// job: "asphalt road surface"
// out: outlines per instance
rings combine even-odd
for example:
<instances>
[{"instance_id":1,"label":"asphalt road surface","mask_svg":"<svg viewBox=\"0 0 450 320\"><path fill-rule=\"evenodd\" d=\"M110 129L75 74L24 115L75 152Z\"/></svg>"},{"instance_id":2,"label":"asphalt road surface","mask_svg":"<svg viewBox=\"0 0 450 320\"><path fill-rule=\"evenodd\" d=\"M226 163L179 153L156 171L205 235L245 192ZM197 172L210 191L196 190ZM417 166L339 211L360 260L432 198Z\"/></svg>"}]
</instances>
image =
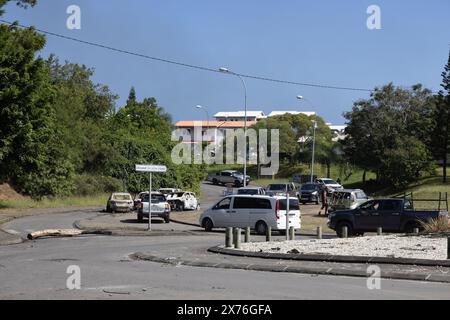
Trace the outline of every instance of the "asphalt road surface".
<instances>
[{"instance_id":1,"label":"asphalt road surface","mask_svg":"<svg viewBox=\"0 0 450 320\"><path fill-rule=\"evenodd\" d=\"M123 237L95 236L86 236L74 238L59 238L43 239L17 245L0 247L0 299L209 299L382 299L450 299L450 285L446 284L390 280L381 280L381 290L368 290L365 278L356 278L332 276L320 276L285 273L190 267L129 260L129 254L140 251L149 253L168 247L189 249L191 243L197 246L201 243L206 248L223 242L223 234L212 234L205 236ZM75 220L94 216L99 213L94 210L89 212L76 211L62 214L52 214L28 217L10 222L4 228L17 230L21 234L50 227L71 227ZM66 284L68 277L67 268L72 265L79 266L81 273L81 290L68 290Z\"/></svg>"}]
</instances>

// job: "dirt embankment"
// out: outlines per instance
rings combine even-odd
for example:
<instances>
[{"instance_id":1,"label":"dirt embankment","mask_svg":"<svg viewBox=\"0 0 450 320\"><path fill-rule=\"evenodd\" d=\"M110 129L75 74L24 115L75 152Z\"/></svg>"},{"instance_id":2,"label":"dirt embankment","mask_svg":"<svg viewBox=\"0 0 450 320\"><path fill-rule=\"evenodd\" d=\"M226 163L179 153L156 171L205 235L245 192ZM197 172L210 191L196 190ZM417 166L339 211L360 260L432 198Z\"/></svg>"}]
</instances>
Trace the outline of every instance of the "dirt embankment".
<instances>
[{"instance_id":1,"label":"dirt embankment","mask_svg":"<svg viewBox=\"0 0 450 320\"><path fill-rule=\"evenodd\" d=\"M8 183L3 183L5 184L0 184L0 201L11 200L22 200L29 199L29 198L20 194L13 189Z\"/></svg>"}]
</instances>

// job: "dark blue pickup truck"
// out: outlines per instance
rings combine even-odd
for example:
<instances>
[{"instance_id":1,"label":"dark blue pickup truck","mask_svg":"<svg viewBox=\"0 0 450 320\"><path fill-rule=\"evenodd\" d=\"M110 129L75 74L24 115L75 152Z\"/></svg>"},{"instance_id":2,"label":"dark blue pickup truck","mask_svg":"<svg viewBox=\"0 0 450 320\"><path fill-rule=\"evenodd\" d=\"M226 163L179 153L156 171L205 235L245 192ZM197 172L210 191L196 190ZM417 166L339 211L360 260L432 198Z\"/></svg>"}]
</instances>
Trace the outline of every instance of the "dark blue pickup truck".
<instances>
[{"instance_id":1,"label":"dark blue pickup truck","mask_svg":"<svg viewBox=\"0 0 450 320\"><path fill-rule=\"evenodd\" d=\"M429 211L414 210L412 200L405 198L395 198L391 199L383 199L371 200L364 203L355 209L338 211L328 215L328 227L336 231L337 235L341 238L343 226L347 226L348 236L357 235L362 235L366 232L375 232L380 226L385 232L396 233L412 233L415 228L423 229L420 222L425 222L442 217L448 217L448 211L443 210Z\"/></svg>"}]
</instances>

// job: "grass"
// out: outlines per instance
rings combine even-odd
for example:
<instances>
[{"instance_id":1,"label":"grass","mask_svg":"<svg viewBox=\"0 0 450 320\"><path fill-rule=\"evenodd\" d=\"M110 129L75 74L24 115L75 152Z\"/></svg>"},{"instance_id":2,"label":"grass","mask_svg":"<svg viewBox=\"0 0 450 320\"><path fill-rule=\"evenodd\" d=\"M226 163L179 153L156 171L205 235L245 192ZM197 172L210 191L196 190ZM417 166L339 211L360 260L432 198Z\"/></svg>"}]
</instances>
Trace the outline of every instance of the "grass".
<instances>
[{"instance_id":1,"label":"grass","mask_svg":"<svg viewBox=\"0 0 450 320\"><path fill-rule=\"evenodd\" d=\"M437 219L433 219L429 222L425 223L423 222L421 223L425 233L439 233L446 232L450 231L450 227L449 220L446 218L439 218Z\"/></svg>"},{"instance_id":2,"label":"grass","mask_svg":"<svg viewBox=\"0 0 450 320\"><path fill-rule=\"evenodd\" d=\"M104 206L108 198L109 194L99 194L97 195L88 196L80 197L74 196L61 198L49 199L47 198L39 201L30 199L16 200L0 200L0 209L25 209L48 208L77 207L98 206Z\"/></svg>"}]
</instances>

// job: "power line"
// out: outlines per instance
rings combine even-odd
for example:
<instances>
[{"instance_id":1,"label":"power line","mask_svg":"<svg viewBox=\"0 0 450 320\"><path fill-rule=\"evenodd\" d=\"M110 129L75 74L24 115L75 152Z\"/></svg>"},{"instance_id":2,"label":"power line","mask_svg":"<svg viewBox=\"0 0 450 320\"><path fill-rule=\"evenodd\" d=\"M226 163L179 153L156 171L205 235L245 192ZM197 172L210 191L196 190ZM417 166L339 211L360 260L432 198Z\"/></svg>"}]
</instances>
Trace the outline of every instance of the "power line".
<instances>
[{"instance_id":1,"label":"power line","mask_svg":"<svg viewBox=\"0 0 450 320\"><path fill-rule=\"evenodd\" d=\"M95 47L142 58L188 68L217 73L222 73L218 70L213 68L190 64L182 62L161 58L138 53L126 50L116 48L102 44L83 40L44 30L33 27L39 33L56 37ZM373 90L364 88L360 88L337 86L307 83L284 80L254 75L235 73L235 74L245 78L258 80L277 83L311 87L317 88L352 91L369 92L373 92ZM30 26L26 26L1 19L0 22L10 25L17 26L21 28L30 28Z\"/></svg>"}]
</instances>

